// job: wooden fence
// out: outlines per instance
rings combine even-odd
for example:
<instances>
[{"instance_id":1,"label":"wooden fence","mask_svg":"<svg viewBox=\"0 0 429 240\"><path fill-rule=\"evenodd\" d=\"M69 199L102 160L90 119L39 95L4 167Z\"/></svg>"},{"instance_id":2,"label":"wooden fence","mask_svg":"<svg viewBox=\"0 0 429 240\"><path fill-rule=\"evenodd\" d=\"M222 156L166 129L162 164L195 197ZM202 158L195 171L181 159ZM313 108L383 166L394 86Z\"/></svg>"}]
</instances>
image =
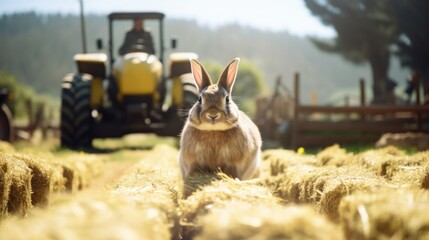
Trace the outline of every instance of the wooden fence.
<instances>
[{"instance_id":1,"label":"wooden fence","mask_svg":"<svg viewBox=\"0 0 429 240\"><path fill-rule=\"evenodd\" d=\"M429 132L429 105L420 105L419 83L416 84L416 105L398 106L400 105L374 106L366 106L365 81L360 79L360 106L324 106L302 105L300 102L300 83L299 74L296 74L294 81L294 92L295 96L294 117L291 123L291 148L315 146L328 146L336 143L341 144L356 144L374 143L380 138L383 133L418 132Z\"/></svg>"},{"instance_id":2,"label":"wooden fence","mask_svg":"<svg viewBox=\"0 0 429 240\"><path fill-rule=\"evenodd\" d=\"M26 100L26 105L28 121L27 123L18 122L14 121L14 140L31 140L36 130L40 129L43 139L46 139L49 134L55 137L59 137L59 128L58 123L53 120L53 109L47 109L46 105L42 103L34 103L30 100ZM34 111L34 107L36 107L36 111Z\"/></svg>"}]
</instances>

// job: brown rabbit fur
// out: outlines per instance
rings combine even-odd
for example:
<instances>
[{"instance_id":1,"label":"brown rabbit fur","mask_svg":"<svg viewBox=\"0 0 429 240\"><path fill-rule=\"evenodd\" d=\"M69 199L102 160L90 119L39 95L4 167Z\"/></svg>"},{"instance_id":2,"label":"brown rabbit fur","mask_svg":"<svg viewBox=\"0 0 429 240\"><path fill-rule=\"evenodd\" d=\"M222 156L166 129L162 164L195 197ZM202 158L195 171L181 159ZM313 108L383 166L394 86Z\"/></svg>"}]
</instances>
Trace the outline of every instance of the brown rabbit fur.
<instances>
[{"instance_id":1,"label":"brown rabbit fur","mask_svg":"<svg viewBox=\"0 0 429 240\"><path fill-rule=\"evenodd\" d=\"M219 170L232 177L244 180L253 178L259 176L259 163L260 159L262 142L260 133L257 127L248 116L238 109L237 105L232 101L231 92L236 78L239 60L237 57L227 65L217 83L213 84L208 74L202 65L197 60L191 59L191 66L192 72L200 95L198 101L190 110L188 118L182 131L180 145L179 162L181 169L183 179L197 172L214 172Z\"/></svg>"}]
</instances>

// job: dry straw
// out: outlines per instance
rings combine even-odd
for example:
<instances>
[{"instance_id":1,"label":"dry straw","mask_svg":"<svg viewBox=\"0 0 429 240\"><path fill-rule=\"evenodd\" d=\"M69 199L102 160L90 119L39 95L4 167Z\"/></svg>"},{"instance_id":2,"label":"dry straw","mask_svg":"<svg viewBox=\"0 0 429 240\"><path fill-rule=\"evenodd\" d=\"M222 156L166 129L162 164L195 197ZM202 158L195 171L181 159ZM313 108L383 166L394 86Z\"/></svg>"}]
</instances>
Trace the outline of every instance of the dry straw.
<instances>
[{"instance_id":1,"label":"dry straw","mask_svg":"<svg viewBox=\"0 0 429 240\"><path fill-rule=\"evenodd\" d=\"M10 165L8 160L7 159L8 155L6 155L2 153L0 153L0 220L6 217L7 215L7 206L9 198L10 189L11 183L12 185L12 180L10 172Z\"/></svg>"},{"instance_id":2,"label":"dry straw","mask_svg":"<svg viewBox=\"0 0 429 240\"><path fill-rule=\"evenodd\" d=\"M303 165L292 166L282 170L282 173L275 176L269 177L264 180L266 186L270 188L274 195L281 198L286 202L291 202L300 203L300 186L303 182L303 180L306 174L317 169L315 166L302 164Z\"/></svg>"},{"instance_id":3,"label":"dry straw","mask_svg":"<svg viewBox=\"0 0 429 240\"><path fill-rule=\"evenodd\" d=\"M62 169L63 177L65 180L64 184L67 191L74 193L90 186L93 179L99 176L103 173L104 169L104 159L101 157L89 154L80 153L79 155L64 156L58 161L52 161L57 169L59 165Z\"/></svg>"},{"instance_id":4,"label":"dry straw","mask_svg":"<svg viewBox=\"0 0 429 240\"><path fill-rule=\"evenodd\" d=\"M30 168L32 173L31 182L32 192L31 197L31 201L34 206L47 206L49 202L49 197L51 192L53 192L55 186L62 185L64 181L63 177L58 174L54 174L54 171L58 171L59 169L53 167L52 163L50 161L30 155L15 153L12 158L22 161Z\"/></svg>"},{"instance_id":5,"label":"dry straw","mask_svg":"<svg viewBox=\"0 0 429 240\"><path fill-rule=\"evenodd\" d=\"M369 169L374 171L377 175L382 176L388 179L391 177L393 172L397 169L399 162L409 157L404 153L406 152L392 146L382 148L380 149L368 150L364 152L357 154L356 155L354 160L357 165L363 166Z\"/></svg>"},{"instance_id":6,"label":"dry straw","mask_svg":"<svg viewBox=\"0 0 429 240\"><path fill-rule=\"evenodd\" d=\"M280 149L273 150L268 150L264 151L262 155L262 160L270 162L270 175L275 176L284 172L286 168L296 165L303 165L301 164L317 166L320 165L314 155L301 155L297 154L293 151Z\"/></svg>"},{"instance_id":7,"label":"dry straw","mask_svg":"<svg viewBox=\"0 0 429 240\"><path fill-rule=\"evenodd\" d=\"M9 142L3 141L0 140L0 152L9 153L14 153L15 151L15 149Z\"/></svg>"},{"instance_id":8,"label":"dry straw","mask_svg":"<svg viewBox=\"0 0 429 240\"><path fill-rule=\"evenodd\" d=\"M353 163L353 154L348 152L337 144L331 146L324 149L316 155L316 158L320 161L322 165L339 166L349 165Z\"/></svg>"},{"instance_id":9,"label":"dry straw","mask_svg":"<svg viewBox=\"0 0 429 240\"><path fill-rule=\"evenodd\" d=\"M144 153L140 162L134 166L132 171L120 179L112 189L112 193L119 195L127 200L139 209L156 209L163 220L161 224L169 229L173 237L178 239L179 233L178 216L176 211L179 197L178 188L178 183L180 179L177 162L177 150L168 146L158 146L152 150Z\"/></svg>"},{"instance_id":10,"label":"dry straw","mask_svg":"<svg viewBox=\"0 0 429 240\"><path fill-rule=\"evenodd\" d=\"M232 179L222 174L220 177L222 180L212 182L212 183L198 190L186 199L180 202L180 206L181 216L180 223L182 227L182 237L185 239L190 239L198 234L201 230L201 218L210 212L225 208L235 202L242 202L254 205L268 205L270 206L278 203L278 201L267 188L260 186L257 180L247 181L241 181Z\"/></svg>"},{"instance_id":11,"label":"dry straw","mask_svg":"<svg viewBox=\"0 0 429 240\"><path fill-rule=\"evenodd\" d=\"M342 233L338 227L316 212L309 206L289 206L285 207L275 204L254 205L246 202L234 201L224 208L216 211L212 211L202 218L202 233L194 239L200 240L211 239L211 240L232 239L246 239L251 240L274 239L308 239L331 240L343 239Z\"/></svg>"},{"instance_id":12,"label":"dry straw","mask_svg":"<svg viewBox=\"0 0 429 240\"><path fill-rule=\"evenodd\" d=\"M327 167L319 168L309 172L304 176L301 184L300 185L300 202L310 202L315 203L318 210L328 216L332 220L337 220L338 216L338 205L343 197L350 194L355 191L364 190L380 187L386 185L385 181L381 178L363 168L356 166L349 166L345 167Z\"/></svg>"},{"instance_id":13,"label":"dry straw","mask_svg":"<svg viewBox=\"0 0 429 240\"><path fill-rule=\"evenodd\" d=\"M164 223L165 221L163 213L159 209L153 208L138 208L131 202L127 199L117 195L115 196L107 194L97 194L91 193L91 195L81 195L72 198L68 195L63 196L64 200L57 200L62 203L50 207L49 212L45 209L36 209L26 218L11 218L7 220L0 225L0 234L3 239L16 240L39 239L57 239L61 240L78 239L92 239L96 240L113 239L124 239L131 240L150 239L171 240L171 235L169 229Z\"/></svg>"},{"instance_id":14,"label":"dry straw","mask_svg":"<svg viewBox=\"0 0 429 240\"><path fill-rule=\"evenodd\" d=\"M346 197L341 201L340 208L340 220L343 226L347 239L407 239L429 239L429 219L428 215L429 209L429 192L421 190L411 189L378 189L377 191L365 192L358 192Z\"/></svg>"},{"instance_id":15,"label":"dry straw","mask_svg":"<svg viewBox=\"0 0 429 240\"><path fill-rule=\"evenodd\" d=\"M11 182L9 196L7 206L7 211L12 214L16 214L21 216L25 216L31 205L31 169L27 167L25 163L17 159L14 159L11 155L10 157L6 156L6 158L13 159L14 162L9 165L10 167L8 170L11 177Z\"/></svg>"}]
</instances>

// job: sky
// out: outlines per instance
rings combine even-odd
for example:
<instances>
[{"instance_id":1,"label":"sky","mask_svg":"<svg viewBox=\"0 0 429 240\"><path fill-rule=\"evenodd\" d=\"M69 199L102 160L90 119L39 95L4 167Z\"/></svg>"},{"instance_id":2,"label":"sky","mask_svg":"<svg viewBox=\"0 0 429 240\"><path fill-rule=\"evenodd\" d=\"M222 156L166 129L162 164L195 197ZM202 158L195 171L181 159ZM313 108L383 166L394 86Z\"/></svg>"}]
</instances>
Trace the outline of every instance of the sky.
<instances>
[{"instance_id":1,"label":"sky","mask_svg":"<svg viewBox=\"0 0 429 240\"><path fill-rule=\"evenodd\" d=\"M201 0L101 0L83 0L85 13L89 13L106 14L115 11L160 11L165 13L167 18L175 18L196 20L200 24L215 27L226 24L235 23L245 26L253 27L258 29L272 31L286 31L298 36L316 36L324 38L331 38L336 35L332 28L322 25L316 17L312 16L302 0ZM69 13L78 14L80 10L79 0L0 0L0 14L28 11L34 11L42 13Z\"/></svg>"}]
</instances>

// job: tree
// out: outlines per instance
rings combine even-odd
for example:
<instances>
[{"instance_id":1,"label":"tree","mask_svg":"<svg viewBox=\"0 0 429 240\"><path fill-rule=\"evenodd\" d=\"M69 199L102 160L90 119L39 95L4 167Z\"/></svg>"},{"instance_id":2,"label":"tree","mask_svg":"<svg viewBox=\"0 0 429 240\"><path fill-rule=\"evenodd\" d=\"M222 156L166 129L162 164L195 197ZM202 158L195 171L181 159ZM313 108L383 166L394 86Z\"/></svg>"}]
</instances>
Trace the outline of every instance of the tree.
<instances>
[{"instance_id":1,"label":"tree","mask_svg":"<svg viewBox=\"0 0 429 240\"><path fill-rule=\"evenodd\" d=\"M418 73L423 80L423 85L425 98L425 102L429 102L429 24L429 1L417 0L393 0L392 2L398 26L399 37L397 41L398 51L398 55L400 58L402 65L409 67Z\"/></svg>"},{"instance_id":2,"label":"tree","mask_svg":"<svg viewBox=\"0 0 429 240\"><path fill-rule=\"evenodd\" d=\"M341 54L344 58L355 63L360 63L369 62L372 71L373 89L374 98L372 103L387 103L393 95L394 83L388 79L389 60L391 55L390 48L395 41L397 35L395 24L391 17L392 10L389 4L389 0L304 0L307 6L313 14L319 17L324 24L333 26L337 33L337 37L332 41L324 41L320 39L311 38L312 42L320 49L328 52Z\"/></svg>"}]
</instances>

